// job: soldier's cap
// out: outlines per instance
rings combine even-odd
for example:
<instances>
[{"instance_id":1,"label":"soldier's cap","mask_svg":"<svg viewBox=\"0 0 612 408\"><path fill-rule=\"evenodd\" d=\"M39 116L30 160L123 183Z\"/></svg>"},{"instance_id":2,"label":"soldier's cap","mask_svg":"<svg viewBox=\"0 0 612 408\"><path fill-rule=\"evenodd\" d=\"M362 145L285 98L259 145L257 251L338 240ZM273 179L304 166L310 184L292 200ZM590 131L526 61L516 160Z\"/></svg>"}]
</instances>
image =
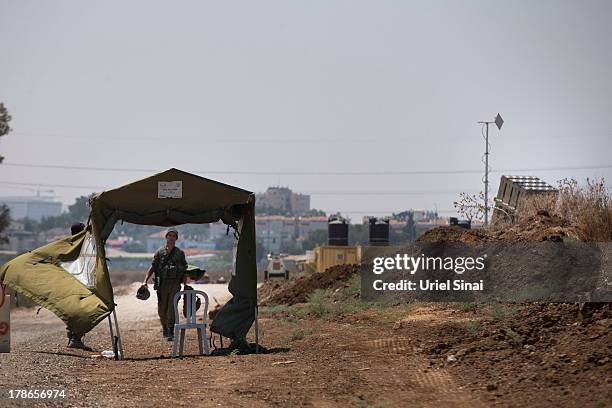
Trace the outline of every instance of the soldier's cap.
<instances>
[{"instance_id":1,"label":"soldier's cap","mask_svg":"<svg viewBox=\"0 0 612 408\"><path fill-rule=\"evenodd\" d=\"M168 237L166 236L170 233L174 233L178 239L179 233L178 235L178 231L175 227L171 227L167 229L165 236Z\"/></svg>"}]
</instances>

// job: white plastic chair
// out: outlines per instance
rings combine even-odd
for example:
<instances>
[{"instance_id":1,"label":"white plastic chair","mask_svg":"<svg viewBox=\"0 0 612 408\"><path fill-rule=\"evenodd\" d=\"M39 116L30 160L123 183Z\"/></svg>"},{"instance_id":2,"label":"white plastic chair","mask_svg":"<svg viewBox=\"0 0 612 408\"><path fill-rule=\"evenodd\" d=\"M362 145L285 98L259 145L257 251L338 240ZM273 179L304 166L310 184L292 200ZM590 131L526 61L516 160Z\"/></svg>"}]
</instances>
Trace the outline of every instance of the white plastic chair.
<instances>
[{"instance_id":1,"label":"white plastic chair","mask_svg":"<svg viewBox=\"0 0 612 408\"><path fill-rule=\"evenodd\" d=\"M186 329L197 329L198 333L198 342L200 355L204 354L208 356L209 350L206 332L208 311L209 301L208 296L205 292L198 290L184 290L176 293L173 300L175 317L172 356L173 358L177 356L177 339L179 339L179 330L180 332L180 340L179 355L183 356L185 333ZM203 319L202 323L197 323L196 316L196 302L198 295L202 296L204 300L203 305ZM181 296L184 296L184 308L186 315L182 323L178 308L178 303Z\"/></svg>"}]
</instances>

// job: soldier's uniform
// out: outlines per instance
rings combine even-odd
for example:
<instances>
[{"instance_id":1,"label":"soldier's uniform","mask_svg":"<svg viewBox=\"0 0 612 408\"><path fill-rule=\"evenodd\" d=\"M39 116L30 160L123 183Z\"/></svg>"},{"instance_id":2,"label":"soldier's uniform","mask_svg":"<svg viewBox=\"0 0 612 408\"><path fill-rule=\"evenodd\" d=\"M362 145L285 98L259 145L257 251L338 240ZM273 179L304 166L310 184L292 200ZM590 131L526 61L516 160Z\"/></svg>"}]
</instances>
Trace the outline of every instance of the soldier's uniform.
<instances>
[{"instance_id":1,"label":"soldier's uniform","mask_svg":"<svg viewBox=\"0 0 612 408\"><path fill-rule=\"evenodd\" d=\"M180 291L183 278L187 268L187 264L184 252L175 245L170 253L165 246L159 249L154 255L152 263L155 275L155 283L154 288L157 292L158 304L158 312L164 335L171 336L174 329L175 320L173 300L175 294Z\"/></svg>"}]
</instances>

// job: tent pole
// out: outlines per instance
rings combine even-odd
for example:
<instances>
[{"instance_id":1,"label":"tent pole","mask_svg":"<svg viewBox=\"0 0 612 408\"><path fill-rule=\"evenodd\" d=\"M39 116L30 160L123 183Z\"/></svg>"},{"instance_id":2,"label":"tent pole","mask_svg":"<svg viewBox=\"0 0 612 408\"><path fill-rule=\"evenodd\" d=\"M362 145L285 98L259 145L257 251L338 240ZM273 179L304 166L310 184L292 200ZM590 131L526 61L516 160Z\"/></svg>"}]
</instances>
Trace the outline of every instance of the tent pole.
<instances>
[{"instance_id":1,"label":"tent pole","mask_svg":"<svg viewBox=\"0 0 612 408\"><path fill-rule=\"evenodd\" d=\"M116 332L117 332L119 353L120 354L119 359L119 360L123 360L124 358L124 354L121 335L120 333L116 312L116 308L113 308L113 316L114 316Z\"/></svg>"},{"instance_id":2,"label":"tent pole","mask_svg":"<svg viewBox=\"0 0 612 408\"><path fill-rule=\"evenodd\" d=\"M108 320L110 332L111 342L111 349L114 349L114 333L112 325L112 319L110 313L108 316Z\"/></svg>"},{"instance_id":3,"label":"tent pole","mask_svg":"<svg viewBox=\"0 0 612 408\"><path fill-rule=\"evenodd\" d=\"M259 334L258 315L258 307L256 302L255 309L255 340L256 344L255 349L257 355L259 352Z\"/></svg>"}]
</instances>

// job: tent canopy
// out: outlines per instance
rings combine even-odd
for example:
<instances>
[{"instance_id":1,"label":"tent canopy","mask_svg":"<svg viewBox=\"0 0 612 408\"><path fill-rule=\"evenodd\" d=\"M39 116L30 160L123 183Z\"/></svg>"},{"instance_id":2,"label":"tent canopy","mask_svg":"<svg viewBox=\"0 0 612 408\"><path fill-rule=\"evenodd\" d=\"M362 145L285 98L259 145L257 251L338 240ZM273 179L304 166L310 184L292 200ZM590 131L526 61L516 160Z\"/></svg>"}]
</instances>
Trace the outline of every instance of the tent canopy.
<instances>
[{"instance_id":1,"label":"tent canopy","mask_svg":"<svg viewBox=\"0 0 612 408\"><path fill-rule=\"evenodd\" d=\"M222 220L230 226L240 218L242 207L248 205L254 198L253 193L248 191L175 169L172 169L118 188L97 194L91 200L93 230L97 228L100 237L103 241L109 236L116 221L121 220L135 224L169 226L190 223L208 223Z\"/></svg>"},{"instance_id":2,"label":"tent canopy","mask_svg":"<svg viewBox=\"0 0 612 408\"><path fill-rule=\"evenodd\" d=\"M137 224L167 226L191 223L210 223L220 220L234 228L238 235L235 268L229 284L229 289L233 297L216 316L210 328L226 337L235 338L245 337L254 320L256 301L256 273L254 209L255 198L252 192L211 180L173 168L169 170L118 188L98 194L91 199L91 222L93 233L97 240L99 263L102 268L97 271L96 282L102 289L110 286L104 251L104 243L118 220ZM104 299L112 299L112 288L110 293L98 291L97 295Z\"/></svg>"},{"instance_id":3,"label":"tent canopy","mask_svg":"<svg viewBox=\"0 0 612 408\"><path fill-rule=\"evenodd\" d=\"M115 189L96 194L91 199L90 228L95 244L96 260L92 286L87 286L88 292L106 307L98 307L101 314L88 320L93 324L80 324L74 331L78 333L87 332L114 309L113 291L111 286L104 244L111 233L116 222L121 221L144 225L170 226L191 223L212 223L220 220L234 228L238 236L235 267L229 285L229 289L233 297L217 314L210 328L226 337L235 338L245 337L254 320L256 303L256 274L254 210L255 198L252 192L211 180L173 168L163 172ZM0 276L1 280L8 265L13 263L12 270L14 274L24 274L15 262L21 257L20 265L30 264L27 253L6 264ZM69 309L62 309L58 316L66 321L75 321L72 315L81 313L77 304ZM26 272L31 279L40 278L37 267ZM36 295L36 288L22 288L25 294ZM75 282L79 289L83 288L82 282ZM53 309L48 301L44 306ZM73 256L78 256L78 251L72 251Z\"/></svg>"}]
</instances>

